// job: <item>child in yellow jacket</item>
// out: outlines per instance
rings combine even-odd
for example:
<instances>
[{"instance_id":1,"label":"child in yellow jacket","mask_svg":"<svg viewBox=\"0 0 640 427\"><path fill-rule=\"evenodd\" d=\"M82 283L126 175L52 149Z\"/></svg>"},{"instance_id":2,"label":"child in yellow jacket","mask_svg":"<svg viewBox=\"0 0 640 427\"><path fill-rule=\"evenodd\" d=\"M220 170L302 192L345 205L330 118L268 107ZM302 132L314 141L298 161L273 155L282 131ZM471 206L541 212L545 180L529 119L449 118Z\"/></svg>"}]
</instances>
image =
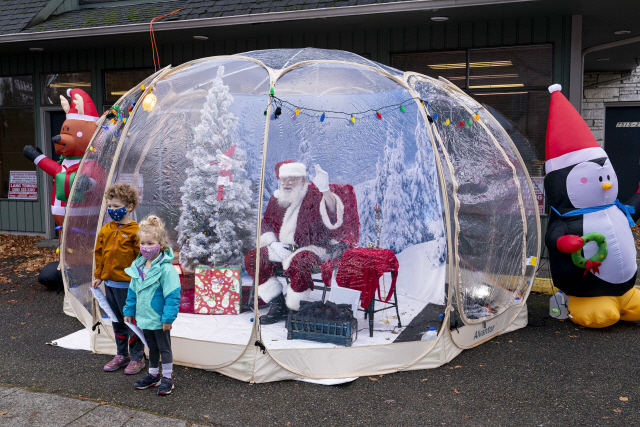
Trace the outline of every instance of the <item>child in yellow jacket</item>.
<instances>
[{"instance_id":1,"label":"child in yellow jacket","mask_svg":"<svg viewBox=\"0 0 640 427\"><path fill-rule=\"evenodd\" d=\"M107 204L107 211L112 221L104 225L98 234L95 249L95 264L93 288L97 288L100 284L105 283L106 298L117 319L112 325L114 331L117 348L117 356L103 367L106 372L114 371L126 366L125 374L136 374L145 367L143 343L138 336L124 324L123 312L131 279L124 271L137 257L140 251L137 233L139 229L138 223L130 219L129 214L138 206L138 195L135 189L131 185L123 183L117 183L108 187L105 192L105 197Z\"/></svg>"}]
</instances>

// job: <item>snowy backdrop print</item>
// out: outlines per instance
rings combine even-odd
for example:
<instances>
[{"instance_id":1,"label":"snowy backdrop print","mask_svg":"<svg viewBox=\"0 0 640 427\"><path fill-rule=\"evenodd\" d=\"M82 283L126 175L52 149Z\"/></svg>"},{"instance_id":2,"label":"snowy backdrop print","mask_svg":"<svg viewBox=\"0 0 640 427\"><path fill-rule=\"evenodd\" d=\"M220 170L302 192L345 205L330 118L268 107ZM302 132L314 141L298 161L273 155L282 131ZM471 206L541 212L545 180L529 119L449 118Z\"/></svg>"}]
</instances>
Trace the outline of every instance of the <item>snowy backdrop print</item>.
<instances>
[{"instance_id":1,"label":"snowy backdrop print","mask_svg":"<svg viewBox=\"0 0 640 427\"><path fill-rule=\"evenodd\" d=\"M447 246L444 227L441 190L432 142L420 106L405 89L398 87L393 81L350 66L329 64L310 64L299 67L284 75L275 86L275 94L283 101L281 114L277 117L272 113L269 128L265 182L265 197L277 187L273 166L284 159L304 163L312 182L316 163L328 173L330 184L353 186L356 197L360 229L358 246L365 247L370 243L393 251L400 262L397 291L425 302L444 304L444 279ZM368 111L352 120L347 117L337 117L334 111ZM394 106L380 110L381 119L374 113L379 107ZM341 81L337 81L334 69L339 67Z\"/></svg>"}]
</instances>

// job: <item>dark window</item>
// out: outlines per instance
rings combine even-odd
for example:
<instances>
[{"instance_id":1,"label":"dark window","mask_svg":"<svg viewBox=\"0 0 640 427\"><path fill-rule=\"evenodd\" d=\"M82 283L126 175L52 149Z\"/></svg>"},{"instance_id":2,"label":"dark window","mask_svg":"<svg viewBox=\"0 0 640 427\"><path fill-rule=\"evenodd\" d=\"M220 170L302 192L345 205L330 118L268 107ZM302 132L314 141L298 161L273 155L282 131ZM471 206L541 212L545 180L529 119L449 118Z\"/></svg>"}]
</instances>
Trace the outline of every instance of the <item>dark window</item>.
<instances>
[{"instance_id":1,"label":"dark window","mask_svg":"<svg viewBox=\"0 0 640 427\"><path fill-rule=\"evenodd\" d=\"M90 72L78 72L74 73L60 73L44 74L41 76L42 92L42 105L60 105L60 95L67 97L67 90L74 88L82 89L90 95L91 93L91 76Z\"/></svg>"},{"instance_id":2,"label":"dark window","mask_svg":"<svg viewBox=\"0 0 640 427\"><path fill-rule=\"evenodd\" d=\"M517 90L536 88L544 90L552 83L552 50L551 45L543 45L539 46L486 49L473 49L469 51L470 62L469 67L469 91L501 89Z\"/></svg>"},{"instance_id":3,"label":"dark window","mask_svg":"<svg viewBox=\"0 0 640 427\"><path fill-rule=\"evenodd\" d=\"M434 78L443 77L464 90L476 100L487 107L510 135L521 155L531 176L544 176L544 160L546 127L550 97L547 87L552 83L553 45L478 49L464 51L411 53L392 54L391 60L394 67L406 71L414 71Z\"/></svg>"},{"instance_id":4,"label":"dark window","mask_svg":"<svg viewBox=\"0 0 640 427\"><path fill-rule=\"evenodd\" d=\"M149 76L155 72L150 68L148 69L127 70L109 71L105 71L104 75L105 93L105 101L110 102L110 104L106 107L108 108L122 96Z\"/></svg>"},{"instance_id":5,"label":"dark window","mask_svg":"<svg viewBox=\"0 0 640 427\"><path fill-rule=\"evenodd\" d=\"M466 87L466 65L467 51L450 51L448 52L435 52L413 53L403 54L405 53L391 54L391 61L392 67L405 71L411 71L435 78L442 77L446 78L452 83L462 88Z\"/></svg>"},{"instance_id":6,"label":"dark window","mask_svg":"<svg viewBox=\"0 0 640 427\"><path fill-rule=\"evenodd\" d=\"M13 77L0 77L0 198L7 198L11 171L36 171L35 165L21 154L25 145L35 145L34 100L33 81L31 76L17 76Z\"/></svg>"}]
</instances>

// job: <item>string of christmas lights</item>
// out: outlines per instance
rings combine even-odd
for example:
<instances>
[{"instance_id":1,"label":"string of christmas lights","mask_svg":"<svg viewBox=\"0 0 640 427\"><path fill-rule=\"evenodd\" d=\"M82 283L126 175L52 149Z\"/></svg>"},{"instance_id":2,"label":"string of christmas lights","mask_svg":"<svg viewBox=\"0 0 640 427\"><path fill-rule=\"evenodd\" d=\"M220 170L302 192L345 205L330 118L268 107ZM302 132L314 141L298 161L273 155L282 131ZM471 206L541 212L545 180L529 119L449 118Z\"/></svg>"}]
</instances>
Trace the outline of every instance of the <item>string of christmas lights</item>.
<instances>
[{"instance_id":1,"label":"string of christmas lights","mask_svg":"<svg viewBox=\"0 0 640 427\"><path fill-rule=\"evenodd\" d=\"M300 106L275 96L274 88L271 88L269 104L263 113L266 117L269 106L275 105L274 118L276 119L282 114L284 105L294 113L292 119L296 120L297 116L303 115L312 117L313 116L319 117L320 122L324 122L327 118L344 120L348 119L352 124L356 124L356 116L365 116L370 113L375 113L375 117L380 120L382 119L381 111L392 108L399 108L401 112L405 113L406 109L405 104L410 103L417 100L426 109L427 117L430 123L442 116L428 102L420 98L416 97L409 98L397 103L386 105L376 108L372 108L360 111L351 112L327 110L322 110ZM467 120L460 120L456 117L453 121L457 123L456 127L459 129L466 126L472 126L474 121L480 121L479 109ZM444 121L444 125L448 126L453 122L447 117ZM429 109L434 112L431 115Z\"/></svg>"}]
</instances>

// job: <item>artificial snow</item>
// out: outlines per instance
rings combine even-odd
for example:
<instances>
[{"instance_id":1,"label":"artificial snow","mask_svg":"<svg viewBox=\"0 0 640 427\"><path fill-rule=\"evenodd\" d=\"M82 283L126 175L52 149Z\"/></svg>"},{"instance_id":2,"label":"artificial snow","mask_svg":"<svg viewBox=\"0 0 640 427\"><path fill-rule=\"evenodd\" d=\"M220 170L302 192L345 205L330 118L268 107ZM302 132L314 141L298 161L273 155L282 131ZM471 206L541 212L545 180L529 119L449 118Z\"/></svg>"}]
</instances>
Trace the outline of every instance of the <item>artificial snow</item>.
<instances>
[{"instance_id":1,"label":"artificial snow","mask_svg":"<svg viewBox=\"0 0 640 427\"><path fill-rule=\"evenodd\" d=\"M400 315L403 328L398 328L395 308L392 307L382 312L374 313L374 337L369 337L369 320L364 318L364 312L358 311L356 315L358 322L358 337L352 347L392 343L404 328L422 311L429 301L406 295L405 292L413 293L417 289L421 290L432 287L440 289L434 290L425 289L422 293L427 296L435 298L444 298L444 281L446 266L442 266L427 272L429 278L413 284L406 281L411 277L415 277L420 271L407 272L401 286L398 281L398 299ZM246 345L251 337L253 312L249 311L238 315L204 315L180 313L173 325L172 336L199 340ZM306 348L334 348L338 345L301 340L287 340L286 321L281 321L272 325L262 325L261 330L263 342L269 349ZM385 298L391 283L391 274L387 272L384 276L384 284L381 292ZM319 301L322 296L322 290L314 290L310 295L310 301ZM408 254L404 258L408 259L426 248L422 247ZM261 315L266 315L268 307L260 308ZM388 305L376 302L376 310ZM334 280L331 286L337 286Z\"/></svg>"},{"instance_id":2,"label":"artificial snow","mask_svg":"<svg viewBox=\"0 0 640 427\"><path fill-rule=\"evenodd\" d=\"M83 327L83 329L61 338L51 341L51 345L64 348L78 350L84 350L91 351L90 342L90 336L89 329Z\"/></svg>"}]
</instances>

